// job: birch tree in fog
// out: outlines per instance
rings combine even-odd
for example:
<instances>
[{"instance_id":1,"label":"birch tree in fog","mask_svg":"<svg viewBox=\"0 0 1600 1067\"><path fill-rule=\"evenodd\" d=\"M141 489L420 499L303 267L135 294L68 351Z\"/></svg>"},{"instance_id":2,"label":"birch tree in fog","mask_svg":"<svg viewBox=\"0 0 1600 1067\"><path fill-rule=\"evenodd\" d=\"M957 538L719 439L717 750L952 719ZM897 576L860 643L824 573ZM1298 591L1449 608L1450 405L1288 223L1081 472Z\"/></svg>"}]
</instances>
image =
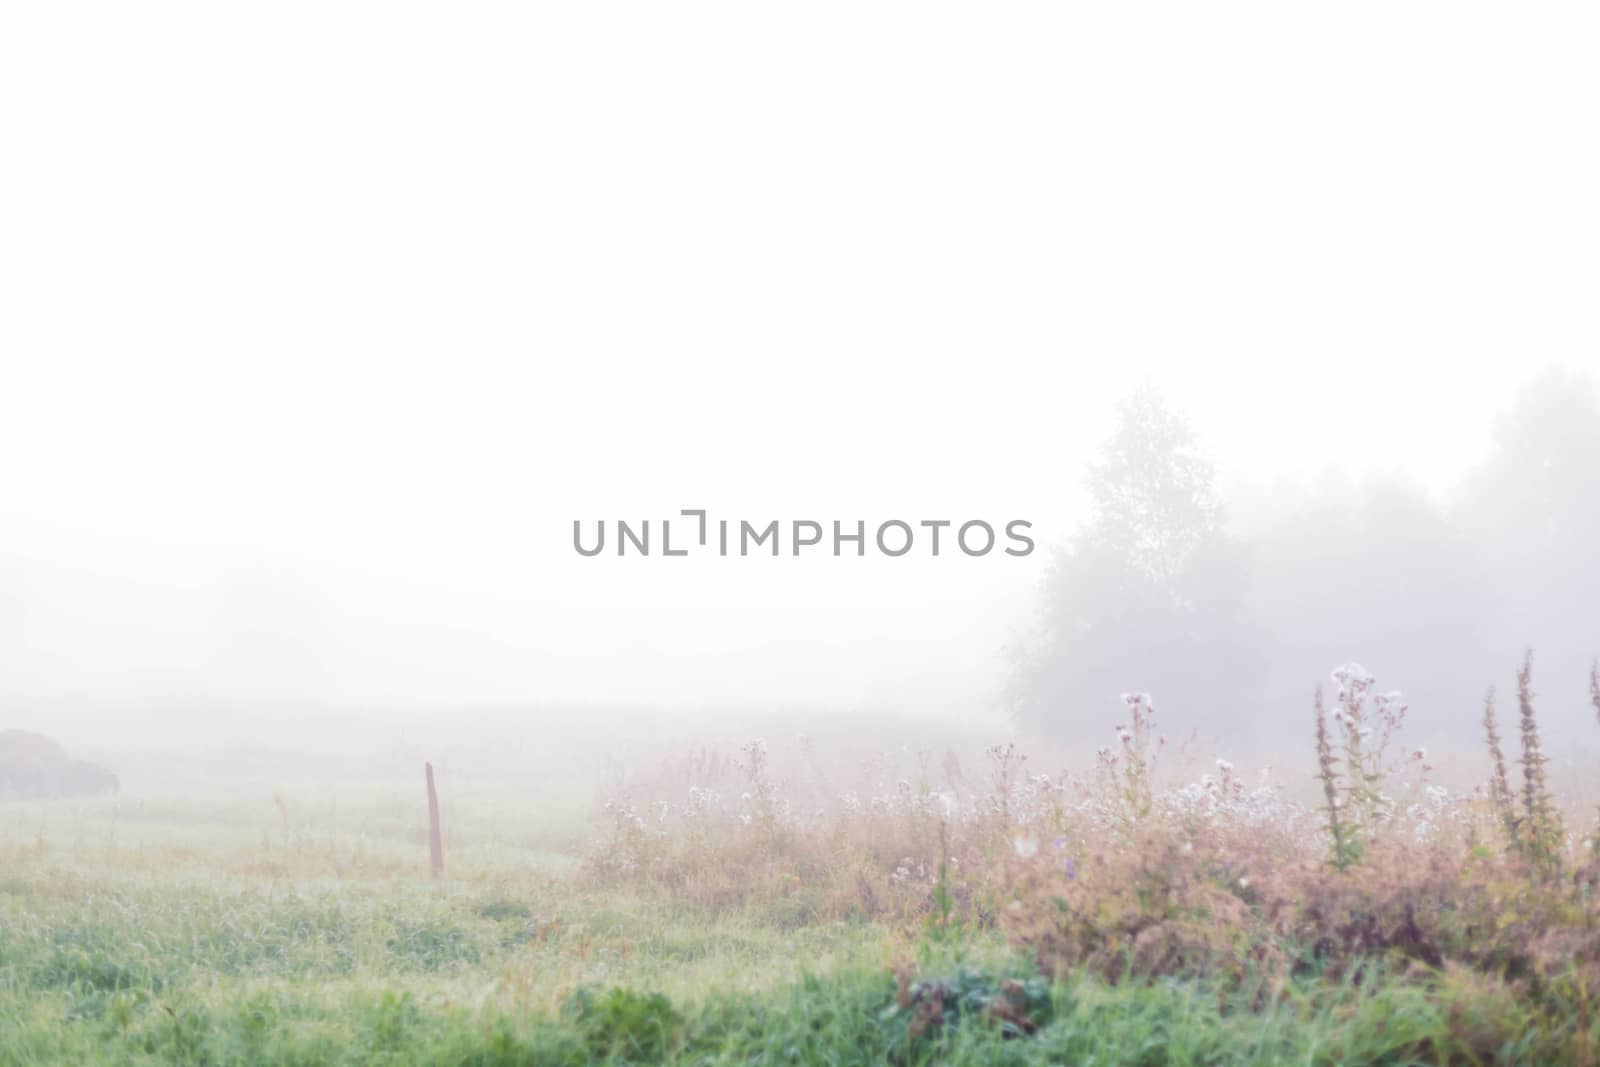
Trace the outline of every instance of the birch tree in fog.
<instances>
[{"instance_id":1,"label":"birch tree in fog","mask_svg":"<svg viewBox=\"0 0 1600 1067\"><path fill-rule=\"evenodd\" d=\"M1119 405L1117 429L1104 444L1086 479L1093 503L1093 517L1058 553L1045 580L1037 633L1018 654L1008 696L1019 724L1044 735L1071 741L1099 737L1098 720L1126 690L1150 691L1169 728L1225 733L1259 701L1261 664L1242 614L1248 574L1242 549L1225 534L1213 466L1200 452L1188 423L1169 409L1157 389L1144 386Z\"/></svg>"}]
</instances>

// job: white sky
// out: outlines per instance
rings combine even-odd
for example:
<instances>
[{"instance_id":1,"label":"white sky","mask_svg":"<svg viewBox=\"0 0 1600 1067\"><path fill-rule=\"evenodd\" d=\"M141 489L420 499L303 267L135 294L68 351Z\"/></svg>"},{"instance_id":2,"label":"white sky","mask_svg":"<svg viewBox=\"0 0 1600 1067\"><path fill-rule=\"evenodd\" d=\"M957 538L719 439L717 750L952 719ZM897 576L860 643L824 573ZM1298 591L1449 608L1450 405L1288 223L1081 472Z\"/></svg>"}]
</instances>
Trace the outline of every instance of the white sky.
<instances>
[{"instance_id":1,"label":"white sky","mask_svg":"<svg viewBox=\"0 0 1600 1067\"><path fill-rule=\"evenodd\" d=\"M1590 5L828 5L58 4L7 5L0 22L0 698L13 709L97 702L416 704L557 700L969 706L989 692L1042 561L580 561L568 545L572 518L658 517L698 505L730 518L1032 518L1043 541L1060 540L1080 515L1080 475L1119 395L1148 378L1190 416L1230 483L1325 467L1402 469L1441 493L1482 453L1493 417L1523 378L1549 362L1600 371L1599 11Z\"/></svg>"}]
</instances>

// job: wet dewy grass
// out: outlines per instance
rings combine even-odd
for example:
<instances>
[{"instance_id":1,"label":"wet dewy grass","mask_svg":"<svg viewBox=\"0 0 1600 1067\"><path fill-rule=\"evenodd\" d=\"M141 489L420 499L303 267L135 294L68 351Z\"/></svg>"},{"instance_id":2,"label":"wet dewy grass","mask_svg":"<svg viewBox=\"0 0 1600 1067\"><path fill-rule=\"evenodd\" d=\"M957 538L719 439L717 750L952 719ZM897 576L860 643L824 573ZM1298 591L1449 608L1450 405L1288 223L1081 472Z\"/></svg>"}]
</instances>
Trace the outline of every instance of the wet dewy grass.
<instances>
[{"instance_id":1,"label":"wet dewy grass","mask_svg":"<svg viewBox=\"0 0 1600 1067\"><path fill-rule=\"evenodd\" d=\"M1267 1064L1553 1063L1551 1042L1514 1003L1487 1007L1465 991L1398 977L1362 985L1291 984L1263 1003L1239 1004L1230 993L1202 982L1173 980L1116 988L1087 977L1047 986L1031 999L1032 1034L1026 1037L977 1009L947 1016L937 1027L919 1028L915 1006L907 1007L895 978L881 969L855 966L756 993L717 993L681 1004L661 993L620 986L579 988L553 1011L525 1011L497 1003L474 1005L371 984L310 985L288 979L209 992L197 989L164 995L76 990L25 1002L8 1001L0 1045L0 1063L333 1064L842 1064ZM959 971L962 994L978 1005L1005 986L1004 971ZM1476 1013L1471 1028L1460 1025L1463 1012Z\"/></svg>"},{"instance_id":2,"label":"wet dewy grass","mask_svg":"<svg viewBox=\"0 0 1600 1067\"><path fill-rule=\"evenodd\" d=\"M1312 978L1271 987L1170 979L1114 986L1082 974L1050 983L989 935L969 930L937 940L908 942L877 924L825 924L794 931L751 917L714 916L655 898L573 892L560 884L435 885L423 880L312 886L126 881L110 873L37 868L7 878L0 900L0 1064L751 1064L1216 1064L1558 1063L1580 1019L1548 1014L1471 976L1371 972L1334 983Z\"/></svg>"},{"instance_id":3,"label":"wet dewy grass","mask_svg":"<svg viewBox=\"0 0 1600 1067\"><path fill-rule=\"evenodd\" d=\"M589 1013L571 1011L581 990L643 989L683 1005L698 1005L720 986L751 991L780 989L812 966L871 967L892 952L891 934L880 925L832 923L788 931L760 914L720 915L654 895L575 888L569 880L530 867L517 878L479 874L430 882L424 875L256 879L224 869L207 875L188 865L164 872L98 855L0 841L0 1064L504 1062L580 1062L595 1050L595 1030L607 1017L628 1018L628 994L603 994Z\"/></svg>"},{"instance_id":4,"label":"wet dewy grass","mask_svg":"<svg viewBox=\"0 0 1600 1067\"><path fill-rule=\"evenodd\" d=\"M1054 980L1040 971L1067 959L1056 940L1007 937L1006 926L1052 896L951 894L943 911L924 879L943 878L936 825L909 811L864 816L859 829L885 853L874 885L861 888L875 856L821 825L809 835L732 822L686 849L688 880L672 886L578 870L575 849L552 861L538 806L512 803L484 786L482 807L450 837L447 876L431 881L420 831L394 817L392 794L416 781L369 790L370 806L341 794L337 816L284 814L265 787L255 808L228 799L204 822L180 806L128 800L15 806L0 827L0 1065L222 1064L1256 1064L1593 1063L1600 1034L1592 993L1554 980L1516 985L1490 968L1429 967L1400 957L1344 959L1340 970L1139 972L1067 966ZM1084 886L1113 868L1082 863L1070 876L1049 852L1050 893ZM995 867L1024 890L1029 857L999 833ZM1133 942L1144 928L1108 923L1101 939ZM1103 897L1087 897L1083 916L1097 916ZM1207 907L1243 898L1204 896ZM961 871L985 857L964 852Z\"/></svg>"}]
</instances>

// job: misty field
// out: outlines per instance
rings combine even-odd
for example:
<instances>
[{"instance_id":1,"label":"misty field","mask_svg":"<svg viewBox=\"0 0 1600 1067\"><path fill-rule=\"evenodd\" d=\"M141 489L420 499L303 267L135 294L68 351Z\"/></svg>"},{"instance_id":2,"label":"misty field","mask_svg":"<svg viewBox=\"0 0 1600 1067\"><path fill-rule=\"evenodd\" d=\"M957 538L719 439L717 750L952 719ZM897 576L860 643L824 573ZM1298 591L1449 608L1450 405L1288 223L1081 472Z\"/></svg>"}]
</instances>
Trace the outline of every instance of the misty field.
<instances>
[{"instance_id":1,"label":"misty field","mask_svg":"<svg viewBox=\"0 0 1600 1067\"><path fill-rule=\"evenodd\" d=\"M8 802L0 812L0 1064L271 1064L858 1063L1595 1063L1600 940L1588 812L1564 806L1547 783L1530 685L1506 716L1484 708L1487 778L1474 789L1433 784L1426 753L1399 743L1405 705L1351 664L1314 717L1319 761L1285 788L1219 760L1192 781L1162 768L1173 761L1148 698L1130 693L1114 733L1088 766L1048 774L1009 744L969 753L903 745L868 752L843 738L668 751L596 777L582 766L533 766L507 750L440 767L447 869L429 877L421 767L399 752L364 759L263 754L131 759L120 795Z\"/></svg>"}]
</instances>

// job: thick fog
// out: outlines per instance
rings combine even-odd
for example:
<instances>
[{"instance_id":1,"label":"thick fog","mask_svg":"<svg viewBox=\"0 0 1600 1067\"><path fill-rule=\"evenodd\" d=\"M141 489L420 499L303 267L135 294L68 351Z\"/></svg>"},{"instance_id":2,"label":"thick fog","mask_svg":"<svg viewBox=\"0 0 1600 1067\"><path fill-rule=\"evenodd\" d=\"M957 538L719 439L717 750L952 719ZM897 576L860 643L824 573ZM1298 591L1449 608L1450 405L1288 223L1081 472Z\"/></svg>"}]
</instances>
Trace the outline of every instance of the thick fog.
<instances>
[{"instance_id":1,"label":"thick fog","mask_svg":"<svg viewBox=\"0 0 1600 1067\"><path fill-rule=\"evenodd\" d=\"M1600 637L1600 325L1596 319L1600 152L1590 130L1600 74L1581 39L1541 40L1536 20L1395 9L1387 37L1315 33L1291 53L1251 54L1214 10L1154 27L1063 10L1058 34L1012 39L1004 21L922 12L913 23L861 11L858 35L822 36L800 21L745 26L762 47L729 51L683 10L637 10L625 31L594 10L527 12L522 34L481 35L467 17L434 24L417 10L325 9L317 37L272 14L211 25L201 51L172 27L224 15L107 10L93 35L42 7L0 32L0 287L0 724L89 739L183 730L197 736L261 736L290 718L499 716L530 724L590 707L646 719L789 709L971 716L1069 741L1102 739L1119 691L1149 689L1177 727L1237 736L1297 730L1328 667L1360 659L1440 731L1471 722L1487 685L1506 687L1529 645L1556 729L1579 722ZM792 522L986 522L1003 534L990 554L789 551ZM1143 425L1124 405L1150 402L1194 434L1148 455L1188 457L1207 504L1152 513L1136 498L1119 533L1106 510L1151 471L1108 444ZM781 555L616 555L617 520L690 529L682 510L783 528ZM1027 520L1035 551L1005 555L1003 528ZM604 519L613 539L592 559L573 548ZM1413 80L1421 52L1438 82Z\"/></svg>"}]
</instances>

